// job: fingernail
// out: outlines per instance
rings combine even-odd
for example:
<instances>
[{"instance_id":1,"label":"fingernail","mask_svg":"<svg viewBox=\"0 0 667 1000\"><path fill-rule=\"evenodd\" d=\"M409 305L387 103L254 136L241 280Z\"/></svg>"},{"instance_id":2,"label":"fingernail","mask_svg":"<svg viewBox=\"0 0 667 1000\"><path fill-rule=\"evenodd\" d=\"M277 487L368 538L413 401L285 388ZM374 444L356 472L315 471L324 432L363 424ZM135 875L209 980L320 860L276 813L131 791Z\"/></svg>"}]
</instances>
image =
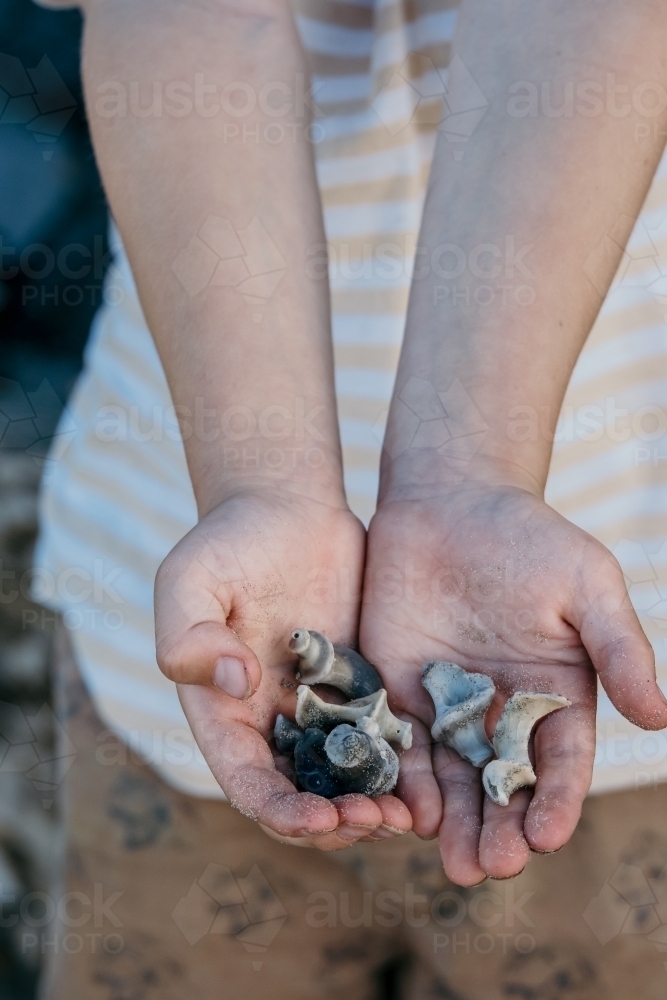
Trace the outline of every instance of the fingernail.
<instances>
[{"instance_id":1,"label":"fingernail","mask_svg":"<svg viewBox=\"0 0 667 1000\"><path fill-rule=\"evenodd\" d=\"M303 828L295 832L294 836L303 837L317 837L328 836L333 833L337 832L337 826L329 830L320 830L314 831L308 828Z\"/></svg>"},{"instance_id":2,"label":"fingernail","mask_svg":"<svg viewBox=\"0 0 667 1000\"><path fill-rule=\"evenodd\" d=\"M392 839L404 833L404 831L400 831L384 825L382 825L374 830L371 836L373 840Z\"/></svg>"},{"instance_id":3,"label":"fingernail","mask_svg":"<svg viewBox=\"0 0 667 1000\"><path fill-rule=\"evenodd\" d=\"M492 876L488 875L487 878L496 881L501 881L513 879L518 877L524 871L526 866L520 870L520 871L514 874L506 876Z\"/></svg>"},{"instance_id":4,"label":"fingernail","mask_svg":"<svg viewBox=\"0 0 667 1000\"><path fill-rule=\"evenodd\" d=\"M373 826L368 826L357 824L356 825L345 823L338 827L337 834L341 839L348 840L356 840L363 836L376 833L377 829Z\"/></svg>"},{"instance_id":5,"label":"fingernail","mask_svg":"<svg viewBox=\"0 0 667 1000\"><path fill-rule=\"evenodd\" d=\"M384 823L377 829L382 832L388 836L401 836L408 832L402 829L396 828L386 823Z\"/></svg>"},{"instance_id":6,"label":"fingernail","mask_svg":"<svg viewBox=\"0 0 667 1000\"><path fill-rule=\"evenodd\" d=\"M228 656L223 656L216 663L213 674L214 684L227 694L238 699L243 699L247 697L250 691L249 680L243 663L239 658Z\"/></svg>"}]
</instances>

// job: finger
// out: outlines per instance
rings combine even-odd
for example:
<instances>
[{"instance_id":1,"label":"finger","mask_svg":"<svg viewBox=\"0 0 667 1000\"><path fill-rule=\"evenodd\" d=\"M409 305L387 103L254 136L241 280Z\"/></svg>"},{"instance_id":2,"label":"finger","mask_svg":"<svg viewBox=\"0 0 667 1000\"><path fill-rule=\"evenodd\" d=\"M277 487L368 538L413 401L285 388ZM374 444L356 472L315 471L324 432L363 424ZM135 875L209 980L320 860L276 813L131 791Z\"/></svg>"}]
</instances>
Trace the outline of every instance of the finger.
<instances>
[{"instance_id":1,"label":"finger","mask_svg":"<svg viewBox=\"0 0 667 1000\"><path fill-rule=\"evenodd\" d=\"M531 799L531 793L525 789L511 796L509 805L504 807L498 805L485 796L483 808L483 822L479 846L479 865L492 878L501 879L513 877L521 872L530 858L530 849L523 832L525 816Z\"/></svg>"},{"instance_id":2,"label":"finger","mask_svg":"<svg viewBox=\"0 0 667 1000\"><path fill-rule=\"evenodd\" d=\"M360 840L371 840L382 822L382 813L375 801L359 794L350 794L331 800L338 810L339 824L335 830L329 833L297 837L280 836L270 829L261 824L266 833L274 839L293 846L305 846L327 851L339 851Z\"/></svg>"},{"instance_id":3,"label":"finger","mask_svg":"<svg viewBox=\"0 0 667 1000\"><path fill-rule=\"evenodd\" d=\"M335 831L326 834L296 838L280 836L268 828L264 831L274 838L291 845L311 847L326 851L338 851L350 846L358 841L373 842L402 835L410 830L412 821L407 807L392 795L385 795L372 800L362 795L352 794L330 800L336 805L339 815L339 825Z\"/></svg>"},{"instance_id":4,"label":"finger","mask_svg":"<svg viewBox=\"0 0 667 1000\"><path fill-rule=\"evenodd\" d=\"M226 694L239 699L246 699L256 691L261 679L261 667L255 654L227 625L217 622L200 622L177 633L172 632L163 638L158 637L156 645L158 665L164 674L175 683L217 687Z\"/></svg>"},{"instance_id":5,"label":"finger","mask_svg":"<svg viewBox=\"0 0 667 1000\"><path fill-rule=\"evenodd\" d=\"M401 835L410 831L413 827L413 819L407 805L394 795L387 794L378 797L374 801L381 811L382 817L382 821L381 828L390 831L397 835Z\"/></svg>"},{"instance_id":6,"label":"finger","mask_svg":"<svg viewBox=\"0 0 667 1000\"><path fill-rule=\"evenodd\" d=\"M214 776L232 804L243 813L282 836L293 837L308 837L331 833L339 826L339 814L335 805L322 797L305 792L298 792L288 778L277 771L269 747L260 734L245 724L226 718L224 714L224 700L209 689L188 685L179 687L179 697L194 736Z\"/></svg>"},{"instance_id":7,"label":"finger","mask_svg":"<svg viewBox=\"0 0 667 1000\"><path fill-rule=\"evenodd\" d=\"M443 816L439 834L440 849L445 873L451 881L462 886L472 886L484 880L486 873L479 863L478 853L482 822L482 800L483 794L479 771L452 751L442 745L436 745L433 756L434 772L441 792L444 805Z\"/></svg>"},{"instance_id":8,"label":"finger","mask_svg":"<svg viewBox=\"0 0 667 1000\"><path fill-rule=\"evenodd\" d=\"M353 842L371 834L382 824L382 813L375 801L361 794L348 794L331 800L338 810L339 824L335 832L337 836L348 842Z\"/></svg>"},{"instance_id":9,"label":"finger","mask_svg":"<svg viewBox=\"0 0 667 1000\"><path fill-rule=\"evenodd\" d=\"M329 834L302 836L296 837L280 835L270 828L259 822L260 827L267 836L287 846L315 849L329 852L342 850L351 846L356 841L345 840L338 836L336 830ZM361 840L367 839L362 837Z\"/></svg>"},{"instance_id":10,"label":"finger","mask_svg":"<svg viewBox=\"0 0 667 1000\"><path fill-rule=\"evenodd\" d=\"M386 794L378 797L372 801L380 808L382 817L381 823L373 833L362 839L370 841L375 841L383 839L389 839L404 835L412 829L412 817L405 803L395 796L390 794Z\"/></svg>"},{"instance_id":11,"label":"finger","mask_svg":"<svg viewBox=\"0 0 667 1000\"><path fill-rule=\"evenodd\" d=\"M630 602L620 566L614 557L608 552L608 558L601 567L599 561L583 580L583 595L578 595L569 620L579 631L583 642L605 690L616 708L629 720L644 729L655 730L667 727L667 702L656 682L654 653ZM589 575L595 571L594 579Z\"/></svg>"},{"instance_id":12,"label":"finger","mask_svg":"<svg viewBox=\"0 0 667 1000\"><path fill-rule=\"evenodd\" d=\"M159 567L155 584L155 615L157 658L160 668L168 678L177 683L216 686L232 697L244 699L252 695L257 688L261 678L261 668L256 655L227 624L234 600L234 579L238 583L238 564L230 548L218 545L195 543L192 536L187 536Z\"/></svg>"},{"instance_id":13,"label":"finger","mask_svg":"<svg viewBox=\"0 0 667 1000\"><path fill-rule=\"evenodd\" d=\"M261 823L257 824L269 838L285 845L290 846L308 848L316 847L311 837L289 837L278 834L275 831Z\"/></svg>"},{"instance_id":14,"label":"finger","mask_svg":"<svg viewBox=\"0 0 667 1000\"><path fill-rule=\"evenodd\" d=\"M526 817L524 830L527 841L535 851L546 853L557 850L569 840L579 820L583 802L590 788L595 752L595 707L573 706L546 717L539 725L535 735L535 749L537 784Z\"/></svg>"},{"instance_id":15,"label":"finger","mask_svg":"<svg viewBox=\"0 0 667 1000\"><path fill-rule=\"evenodd\" d=\"M404 802L412 817L412 828L419 837L428 839L436 836L442 819L442 796L433 772L432 746L433 742L430 732L422 722L411 716L413 741L411 748L403 752L401 756L399 775L395 794Z\"/></svg>"},{"instance_id":16,"label":"finger","mask_svg":"<svg viewBox=\"0 0 667 1000\"><path fill-rule=\"evenodd\" d=\"M411 829L412 819L406 806L393 795L384 795L372 800L356 795L349 795L332 800L337 806L341 825L332 833L316 836L290 837L281 836L271 829L260 824L264 830L271 838L292 846L315 848L328 851L340 850L350 846L357 841L366 842L374 842L403 835ZM369 827L370 813L367 803L375 805L378 812L371 815L377 827Z\"/></svg>"}]
</instances>

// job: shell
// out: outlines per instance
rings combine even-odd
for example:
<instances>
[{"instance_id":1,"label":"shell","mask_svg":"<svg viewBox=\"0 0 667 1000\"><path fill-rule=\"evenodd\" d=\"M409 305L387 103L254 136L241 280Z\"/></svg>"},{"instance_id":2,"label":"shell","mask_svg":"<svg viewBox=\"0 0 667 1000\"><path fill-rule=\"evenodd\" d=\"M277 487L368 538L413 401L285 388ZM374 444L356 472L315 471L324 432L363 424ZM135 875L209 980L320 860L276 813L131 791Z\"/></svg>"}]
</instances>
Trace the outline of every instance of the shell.
<instances>
[{"instance_id":1,"label":"shell","mask_svg":"<svg viewBox=\"0 0 667 1000\"><path fill-rule=\"evenodd\" d=\"M346 724L340 724L326 737L325 750L332 772L348 792L356 792L371 796L390 790L395 786L398 776L398 758L389 745L378 736Z\"/></svg>"},{"instance_id":2,"label":"shell","mask_svg":"<svg viewBox=\"0 0 667 1000\"><path fill-rule=\"evenodd\" d=\"M370 796L375 796L391 791L396 785L399 768L398 757L388 743L379 736L379 727L371 719L363 718L355 728L346 723L334 727L329 734L317 728L309 727L304 732L280 714L276 721L274 734L279 750L285 753L293 752L296 772L302 789L329 798L356 792Z\"/></svg>"},{"instance_id":3,"label":"shell","mask_svg":"<svg viewBox=\"0 0 667 1000\"><path fill-rule=\"evenodd\" d=\"M499 718L493 738L493 746L498 757L486 766L483 773L483 784L488 795L496 803L502 806L508 805L510 797L518 788L534 786L537 779L528 754L529 739L533 728L537 721L552 712L572 704L567 698L552 694L517 692L508 699Z\"/></svg>"},{"instance_id":4,"label":"shell","mask_svg":"<svg viewBox=\"0 0 667 1000\"><path fill-rule=\"evenodd\" d=\"M303 730L291 722L283 715L279 714L276 719L274 730L274 737L278 751L283 754L293 754L297 744L303 735Z\"/></svg>"},{"instance_id":5,"label":"shell","mask_svg":"<svg viewBox=\"0 0 667 1000\"><path fill-rule=\"evenodd\" d=\"M391 791L397 783L400 761L388 741L396 742L406 749L412 745L412 725L395 717L388 707L387 695L378 672L355 651L333 643L321 633L299 628L292 632L289 647L299 658L299 677L303 682L297 689L296 725L281 715L277 717L274 730L275 744L281 753L293 753L296 773L302 789L329 798L356 792L370 796L376 796ZM353 699L342 706L325 702L308 686L321 683L332 685Z\"/></svg>"},{"instance_id":6,"label":"shell","mask_svg":"<svg viewBox=\"0 0 667 1000\"><path fill-rule=\"evenodd\" d=\"M343 645L334 644L323 634L313 630L299 628L292 631L289 648L299 659L299 678L303 684L310 685L323 683L336 687L352 699L358 699L379 691L383 687L381 678L376 669L357 652Z\"/></svg>"},{"instance_id":7,"label":"shell","mask_svg":"<svg viewBox=\"0 0 667 1000\"><path fill-rule=\"evenodd\" d=\"M320 730L311 728L306 730L297 744L294 753L295 769L301 785L304 790L327 798L333 798L344 793L344 789L332 771L325 750L325 744L328 736Z\"/></svg>"},{"instance_id":8,"label":"shell","mask_svg":"<svg viewBox=\"0 0 667 1000\"><path fill-rule=\"evenodd\" d=\"M493 757L493 748L485 733L484 716L494 696L495 686L491 678L483 674L467 672L456 664L443 661L432 661L423 666L422 683L434 702L436 718L431 730L432 738L451 747L463 758L477 767L482 767Z\"/></svg>"},{"instance_id":9,"label":"shell","mask_svg":"<svg viewBox=\"0 0 667 1000\"><path fill-rule=\"evenodd\" d=\"M379 736L386 741L397 743L404 749L409 749L412 744L412 725L394 716L388 707L386 690L382 689L369 696L351 701L342 705L336 705L325 702L311 689L301 684L297 690L296 722L301 728L316 727L328 732L341 723L354 723L367 716L379 726Z\"/></svg>"}]
</instances>

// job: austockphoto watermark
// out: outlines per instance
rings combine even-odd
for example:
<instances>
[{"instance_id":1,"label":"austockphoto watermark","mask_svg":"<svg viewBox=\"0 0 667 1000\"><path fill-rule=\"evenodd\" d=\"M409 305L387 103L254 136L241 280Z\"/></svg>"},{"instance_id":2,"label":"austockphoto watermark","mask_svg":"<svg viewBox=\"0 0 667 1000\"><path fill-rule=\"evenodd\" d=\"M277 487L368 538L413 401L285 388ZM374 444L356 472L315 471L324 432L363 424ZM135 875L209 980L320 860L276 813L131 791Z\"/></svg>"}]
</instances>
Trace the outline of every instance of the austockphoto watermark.
<instances>
[{"instance_id":1,"label":"austockphoto watermark","mask_svg":"<svg viewBox=\"0 0 667 1000\"><path fill-rule=\"evenodd\" d=\"M369 282L391 285L401 279L417 282L433 280L433 305L530 305L535 301L536 293L532 283L534 276L529 267L532 244L518 245L514 236L509 235L496 242L482 242L469 249L453 243L444 243L432 248L415 246L412 240L353 243L334 240L330 245L319 243L307 249L306 276L313 280L330 280L333 289L339 286L348 287L356 281L365 285Z\"/></svg>"},{"instance_id":2,"label":"austockphoto watermark","mask_svg":"<svg viewBox=\"0 0 667 1000\"><path fill-rule=\"evenodd\" d=\"M187 893L177 903L171 914L172 919L185 939L193 947L209 934L231 936L252 956L252 969L259 973L263 964L262 954L270 947L287 919L287 911L273 888L256 864L243 876L212 862L191 885Z\"/></svg>"},{"instance_id":3,"label":"austockphoto watermark","mask_svg":"<svg viewBox=\"0 0 667 1000\"><path fill-rule=\"evenodd\" d=\"M106 567L102 559L93 559L92 569L70 566L56 574L42 567L31 567L19 575L14 569L5 569L0 559L0 605L11 605L18 601L47 605L54 601L65 610L57 614L45 606L22 607L21 622L23 629L48 629L56 626L61 619L71 631L102 629L116 632L125 626L124 601L113 585L122 574L122 567Z\"/></svg>"},{"instance_id":4,"label":"austockphoto watermark","mask_svg":"<svg viewBox=\"0 0 667 1000\"><path fill-rule=\"evenodd\" d=\"M92 603L100 605L110 602L121 605L124 601L112 585L122 573L122 567L108 568L102 559L94 558L92 564L92 569L74 566L68 567L57 574L40 567L31 567L20 575L14 569L5 569L0 559L0 604L9 605L21 598L39 603L45 603L55 598L68 604Z\"/></svg>"},{"instance_id":5,"label":"austockphoto watermark","mask_svg":"<svg viewBox=\"0 0 667 1000\"><path fill-rule=\"evenodd\" d=\"M206 119L221 117L230 125L251 117L268 120L268 127L282 124L284 135L290 134L295 142L298 128L307 136L314 120L324 117L324 113L317 103L316 96L322 89L323 83L313 84L307 75L297 72L290 79L267 81L259 86L254 82L235 80L224 84L208 81L204 73L195 73L191 80L116 81L108 80L98 85L92 106L95 114L102 118L120 118L157 119L165 117L175 119L193 116ZM242 133L238 126L236 131L223 129L223 137L236 138ZM274 129L267 141L276 142Z\"/></svg>"},{"instance_id":6,"label":"austockphoto watermark","mask_svg":"<svg viewBox=\"0 0 667 1000\"><path fill-rule=\"evenodd\" d=\"M95 751L95 760L98 765L106 767L115 767L134 766L133 754L154 767L187 768L207 766L205 760L195 741L189 727L172 727L166 730L158 729L150 730L124 729L122 741L112 730L104 730L97 735L98 746Z\"/></svg>"},{"instance_id":7,"label":"austockphoto watermark","mask_svg":"<svg viewBox=\"0 0 667 1000\"><path fill-rule=\"evenodd\" d=\"M113 908L124 893L117 891L108 892L102 883L93 883L90 893L71 891L57 896L41 891L32 891L19 895L0 885L0 927L18 937L18 943L21 954L41 956L65 954L95 954L102 951L111 955L120 953L126 947L122 932L123 923Z\"/></svg>"},{"instance_id":8,"label":"austockphoto watermark","mask_svg":"<svg viewBox=\"0 0 667 1000\"><path fill-rule=\"evenodd\" d=\"M392 136L396 136L412 122L419 121L422 127L437 128L446 138L456 160L461 161L467 144L488 109L487 99L458 55L454 55L448 66L436 65L425 55L412 52L379 90L371 105L381 123Z\"/></svg>"},{"instance_id":9,"label":"austockphoto watermark","mask_svg":"<svg viewBox=\"0 0 667 1000\"><path fill-rule=\"evenodd\" d=\"M318 242L305 249L305 277L313 281L329 281L332 289L353 287L356 281L362 286L391 287L399 281L432 281L434 305L529 306L535 301L534 276L530 268L530 256L534 244L521 244L510 234L494 241L485 241L468 248L450 242L429 248L416 245L413 239L372 242L331 240L330 244ZM172 271L188 294L193 298L205 291L241 295L254 322L261 323L266 304L279 287L288 269L287 259L259 218L254 217L247 226L237 227L226 217L209 214L185 247L180 248L172 264Z\"/></svg>"},{"instance_id":10,"label":"austockphoto watermark","mask_svg":"<svg viewBox=\"0 0 667 1000\"><path fill-rule=\"evenodd\" d=\"M486 642L499 633L527 634L533 636L540 631L541 612L527 588L528 578L517 562L509 560L504 565L486 569L463 571L455 567L443 565L428 571L407 560L403 566L384 567L367 573L363 586L366 597L387 608L405 603L427 616L434 630L478 642ZM325 568L312 569L307 580L307 599L311 605L326 606L337 603L353 603L360 598L360 584L356 574L347 569Z\"/></svg>"},{"instance_id":11,"label":"austockphoto watermark","mask_svg":"<svg viewBox=\"0 0 667 1000\"><path fill-rule=\"evenodd\" d=\"M536 947L536 941L530 930L536 926L527 909L530 900L534 893L529 891L518 895L513 882L493 890L486 889L464 892L449 889L430 895L416 891L415 883L406 882L400 890L364 891L360 900L356 895L353 900L347 891L334 892L323 889L312 893L306 899L305 923L312 928L395 928L403 925L413 929L433 928L433 948L435 953L487 954L493 951L528 953Z\"/></svg>"},{"instance_id":12,"label":"austockphoto watermark","mask_svg":"<svg viewBox=\"0 0 667 1000\"><path fill-rule=\"evenodd\" d=\"M530 574L517 558L509 557L503 561L497 560L486 568L466 568L465 572L460 568L442 564L431 570L426 570L418 563L407 558L401 566L395 565L369 570L364 586L365 593L378 603L389 606L406 602L416 607L437 604L451 607L461 600L470 601L477 605L499 606L510 609L519 609L532 601L529 588ZM321 566L308 574L308 602L327 604L352 601L359 596L354 588L359 586L355 574L346 568L336 569Z\"/></svg>"},{"instance_id":13,"label":"austockphoto watermark","mask_svg":"<svg viewBox=\"0 0 667 1000\"><path fill-rule=\"evenodd\" d=\"M614 720L598 720L597 727L596 750L595 762L598 767L609 768L628 768L635 764L634 784L636 788L647 787L652 784L654 771L667 761L667 731L645 731L637 730L630 732L620 730Z\"/></svg>"},{"instance_id":14,"label":"austockphoto watermark","mask_svg":"<svg viewBox=\"0 0 667 1000\"><path fill-rule=\"evenodd\" d=\"M635 465L657 460L658 448L656 443L662 441L667 433L667 409L659 405L649 404L634 408L621 405L616 397L608 396L598 403L590 403L576 408L567 404L561 409L555 431L551 429L553 414L548 406L537 408L531 405L517 405L508 412L507 436L510 441L518 443L542 440L558 443L568 443L577 442L592 443L605 440L620 444L637 441L638 446L635 450Z\"/></svg>"},{"instance_id":15,"label":"austockphoto watermark","mask_svg":"<svg viewBox=\"0 0 667 1000\"><path fill-rule=\"evenodd\" d=\"M298 469L314 472L325 465L327 456L322 444L326 438L318 423L325 409L323 405L311 406L303 397L296 397L291 405L270 404L258 410L238 403L222 411L205 405L204 397L196 397L193 408L181 405L154 406L149 413L135 404L125 408L115 404L101 407L95 416L94 435L103 443L132 441L137 443L169 441L187 441L193 438L206 443L216 442L219 446L218 465L227 471L272 475L292 472Z\"/></svg>"},{"instance_id":16,"label":"austockphoto watermark","mask_svg":"<svg viewBox=\"0 0 667 1000\"><path fill-rule=\"evenodd\" d=\"M103 304L116 305L121 302L124 294L119 286L109 282L104 285L104 277L112 261L113 255L103 235L94 235L90 246L77 242L68 243L61 247L54 248L44 243L32 243L20 249L7 243L0 235L0 280L10 282L21 277L21 305L29 305L78 307L84 304L95 306Z\"/></svg>"},{"instance_id":17,"label":"austockphoto watermark","mask_svg":"<svg viewBox=\"0 0 667 1000\"><path fill-rule=\"evenodd\" d=\"M209 287L217 289L219 294L229 294L245 302L254 323L262 322L266 304L281 283L287 271L287 262L259 218L254 216L246 226L237 227L226 217L209 214L186 245L180 248L172 264L171 270L189 296L193 298Z\"/></svg>"},{"instance_id":18,"label":"austockphoto watermark","mask_svg":"<svg viewBox=\"0 0 667 1000\"><path fill-rule=\"evenodd\" d=\"M612 547L612 551L621 566L630 599L639 617L641 624L657 652L659 646L667 647L667 588L665 587L667 555L667 541L663 541L657 546L644 544L634 539L625 538L617 541Z\"/></svg>"},{"instance_id":19,"label":"austockphoto watermark","mask_svg":"<svg viewBox=\"0 0 667 1000\"><path fill-rule=\"evenodd\" d=\"M648 120L659 118L667 108L667 89L659 81L643 81L631 84L618 78L614 72L606 73L604 83L600 80L554 80L531 81L524 80L513 82L508 89L507 113L514 118L530 117L563 118L581 117L594 119L605 115L617 119L639 116Z\"/></svg>"},{"instance_id":20,"label":"austockphoto watermark","mask_svg":"<svg viewBox=\"0 0 667 1000\"><path fill-rule=\"evenodd\" d=\"M583 919L602 947L614 943L611 947L619 947L624 935L631 935L634 942L640 934L664 956L667 951L667 912L665 905L667 882L667 855L664 838L646 833L642 839L628 845L621 855L621 859L600 889L599 893L590 900L582 915ZM663 961L663 967L667 973L667 961Z\"/></svg>"},{"instance_id":21,"label":"austockphoto watermark","mask_svg":"<svg viewBox=\"0 0 667 1000\"><path fill-rule=\"evenodd\" d=\"M24 712L19 706L3 702L0 705L0 772L23 775L26 780L31 782L45 809L51 809L58 786L69 770L76 755L76 749L50 706L46 702L37 710L30 713Z\"/></svg>"},{"instance_id":22,"label":"austockphoto watermark","mask_svg":"<svg viewBox=\"0 0 667 1000\"><path fill-rule=\"evenodd\" d=\"M125 627L126 621L124 613L118 608L104 610L93 608L73 608L69 607L57 613L52 612L45 608L32 608L23 610L21 616L22 628L27 629L34 628L44 630L55 627L61 621L69 631L83 631L90 632L95 630L110 631L117 631Z\"/></svg>"},{"instance_id":23,"label":"austockphoto watermark","mask_svg":"<svg viewBox=\"0 0 667 1000\"><path fill-rule=\"evenodd\" d=\"M76 110L76 101L50 59L45 53L34 67L25 66L18 57L5 53L0 53L0 125L7 127L23 127L33 135L45 161L51 160L55 143Z\"/></svg>"},{"instance_id":24,"label":"austockphoto watermark","mask_svg":"<svg viewBox=\"0 0 667 1000\"><path fill-rule=\"evenodd\" d=\"M208 443L215 441L233 448L260 442L265 449L266 444L280 444L303 455L311 449L319 454L311 457L314 464L320 462L318 445L327 439L319 425L326 408L320 404L313 406L302 396L295 396L288 406L283 403L269 403L261 408L248 406L238 403L221 410L213 406L207 406L203 396L196 396L192 407L179 404L166 406L153 406L149 412L136 405L125 407L114 404L100 407L95 416L93 433L98 440L106 444L119 441L188 441L192 438Z\"/></svg>"}]
</instances>

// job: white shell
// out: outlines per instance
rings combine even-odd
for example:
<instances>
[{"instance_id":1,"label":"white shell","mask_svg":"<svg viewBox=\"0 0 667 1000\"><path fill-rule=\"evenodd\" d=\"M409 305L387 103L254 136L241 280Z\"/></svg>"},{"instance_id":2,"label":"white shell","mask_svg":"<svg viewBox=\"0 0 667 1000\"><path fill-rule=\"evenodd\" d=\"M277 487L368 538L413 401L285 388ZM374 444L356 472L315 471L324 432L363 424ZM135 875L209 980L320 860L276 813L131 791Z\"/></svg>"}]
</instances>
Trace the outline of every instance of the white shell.
<instances>
[{"instance_id":1,"label":"white shell","mask_svg":"<svg viewBox=\"0 0 667 1000\"><path fill-rule=\"evenodd\" d=\"M382 688L382 680L377 670L356 651L343 645L333 644L329 638L320 632L303 628L297 628L292 632L288 647L299 658L299 671L298 676L302 683L309 685L323 683L336 687L352 699L356 699L367 696Z\"/></svg>"},{"instance_id":2,"label":"white shell","mask_svg":"<svg viewBox=\"0 0 667 1000\"><path fill-rule=\"evenodd\" d=\"M443 661L436 661L425 664L422 674L422 683L434 702L436 717L431 733L434 739L451 747L462 757L477 767L482 767L493 755L493 748L484 730L484 716L494 696L495 686L491 678L483 674L467 672L456 664Z\"/></svg>"},{"instance_id":3,"label":"white shell","mask_svg":"<svg viewBox=\"0 0 667 1000\"><path fill-rule=\"evenodd\" d=\"M492 761L484 768L483 781L486 792L494 802L502 806L508 805L510 796L519 788L535 785L537 779L528 755L528 744L533 727L538 720L558 709L569 706L571 702L566 698L558 695L538 693L517 692L508 699L499 718L493 738L493 745L498 759Z\"/></svg>"},{"instance_id":4,"label":"white shell","mask_svg":"<svg viewBox=\"0 0 667 1000\"><path fill-rule=\"evenodd\" d=\"M336 705L325 702L308 686L300 685L297 690L296 722L303 729L312 727L326 730L344 722L359 724L362 719L375 723L378 728L378 735L386 741L397 743L404 749L409 749L412 744L412 725L396 718L388 707L386 690L382 689L368 696L340 705Z\"/></svg>"}]
</instances>

